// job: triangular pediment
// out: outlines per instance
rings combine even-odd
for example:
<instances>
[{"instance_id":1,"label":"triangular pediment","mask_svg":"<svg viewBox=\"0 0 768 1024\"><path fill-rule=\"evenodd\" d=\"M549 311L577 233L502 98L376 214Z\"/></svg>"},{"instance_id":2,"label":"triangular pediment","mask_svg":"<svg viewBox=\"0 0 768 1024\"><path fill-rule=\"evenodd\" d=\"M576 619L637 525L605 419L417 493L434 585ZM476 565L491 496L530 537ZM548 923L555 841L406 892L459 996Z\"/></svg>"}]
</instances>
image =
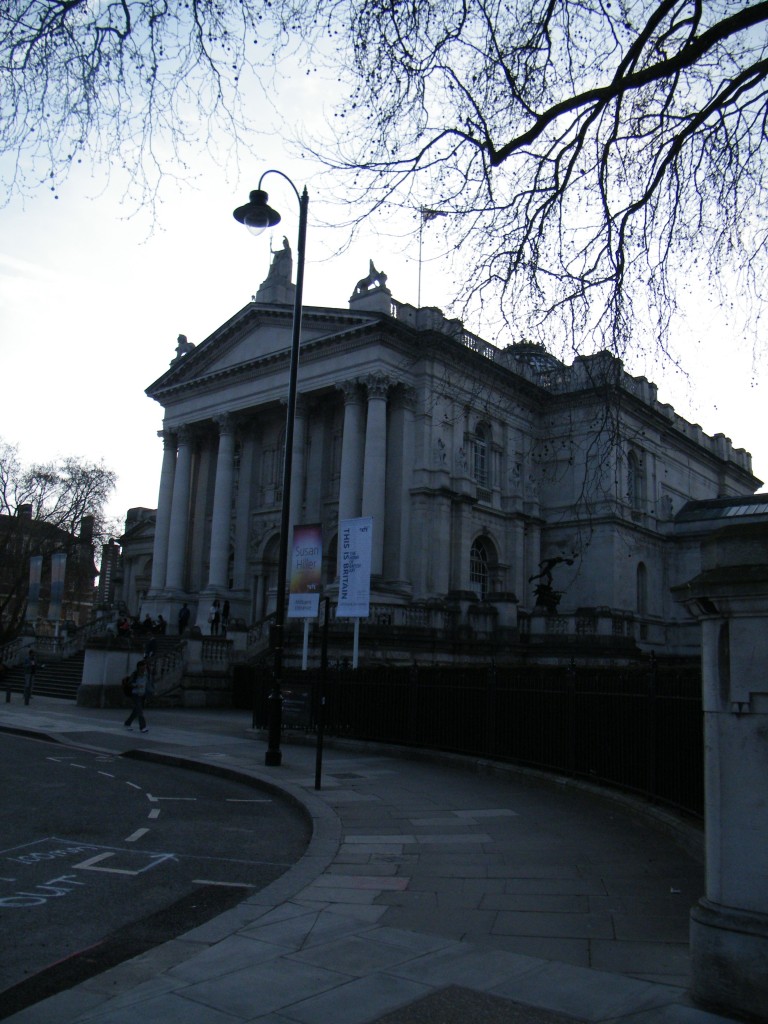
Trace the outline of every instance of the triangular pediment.
<instances>
[{"instance_id":1,"label":"triangular pediment","mask_svg":"<svg viewBox=\"0 0 768 1024\"><path fill-rule=\"evenodd\" d=\"M162 403L174 393L254 372L278 359L284 359L290 351L293 334L293 308L251 303L192 350L174 360L169 369L148 388L146 393ZM301 340L302 349L326 339L330 341L338 336L379 321L382 315L312 307L303 310Z\"/></svg>"}]
</instances>

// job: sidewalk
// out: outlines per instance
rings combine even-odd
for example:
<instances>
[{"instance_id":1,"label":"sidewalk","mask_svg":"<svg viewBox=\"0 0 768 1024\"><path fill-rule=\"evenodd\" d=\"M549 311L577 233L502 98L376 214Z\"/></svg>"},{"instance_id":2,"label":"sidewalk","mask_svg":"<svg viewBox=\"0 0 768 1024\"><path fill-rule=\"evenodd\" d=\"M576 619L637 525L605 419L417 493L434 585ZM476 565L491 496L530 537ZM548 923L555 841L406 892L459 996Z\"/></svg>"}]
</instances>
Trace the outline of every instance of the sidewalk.
<instances>
[{"instance_id":1,"label":"sidewalk","mask_svg":"<svg viewBox=\"0 0 768 1024\"><path fill-rule=\"evenodd\" d=\"M150 709L148 735L124 732L122 710L79 708L68 702L38 697L26 708L15 694L13 704L0 703L0 730L31 731L68 744L118 753L137 750L154 759L231 769L280 789L303 804L313 821L313 837L305 856L280 879L213 921L7 1019L15 1024L213 1024L502 1024L567 1024L568 1020L652 1024L715 1024L729 1019L695 1008L686 993L688 912L703 891L703 864L668 833L621 802L601 798L565 782L543 781L514 772L481 774L440 759L412 760L369 751L325 749L321 790L315 790L315 747L285 743L281 767L264 767L265 742L252 733L248 712Z\"/></svg>"}]
</instances>

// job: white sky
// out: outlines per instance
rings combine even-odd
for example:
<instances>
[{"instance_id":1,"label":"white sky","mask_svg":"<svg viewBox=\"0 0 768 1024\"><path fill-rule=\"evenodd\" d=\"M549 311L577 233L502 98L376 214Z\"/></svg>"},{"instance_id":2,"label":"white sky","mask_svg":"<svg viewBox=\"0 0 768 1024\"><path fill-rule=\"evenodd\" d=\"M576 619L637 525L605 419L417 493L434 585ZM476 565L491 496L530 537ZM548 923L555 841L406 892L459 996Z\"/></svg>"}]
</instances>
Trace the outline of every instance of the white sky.
<instances>
[{"instance_id":1,"label":"white sky","mask_svg":"<svg viewBox=\"0 0 768 1024\"><path fill-rule=\"evenodd\" d=\"M162 427L162 410L143 390L165 371L173 357L179 332L197 345L248 302L268 272L271 245L277 249L284 233L295 251L298 204L288 185L273 175L264 184L284 219L273 234L255 238L233 219L231 210L245 202L263 170L274 167L288 174L300 190L308 165L290 157L274 137L262 147L263 161L242 166L239 180L227 180L215 164L196 163L197 183L167 191L153 228L148 215L130 216L117 186L101 191L83 170L58 190L58 201L44 188L34 199L0 208L0 362L3 383L0 404L0 439L18 444L24 465L71 454L105 462L120 478L108 513L122 522L129 506L156 507L162 447L156 433ZM694 312L675 334L690 381L660 367L626 364L630 373L645 374L659 385L659 397L710 434L721 432L752 453L754 473L768 482L768 432L765 428L766 386L754 372L750 344L739 342L698 295ZM418 238L415 221L409 239L363 235L342 257L328 259L334 248L343 245L346 232L317 226L311 185L304 300L307 305L345 306L357 280L367 274L369 258L386 274L395 299L417 304ZM421 305L451 306L450 281L441 275L437 236L425 231ZM466 323L468 329L482 335L481 324Z\"/></svg>"}]
</instances>

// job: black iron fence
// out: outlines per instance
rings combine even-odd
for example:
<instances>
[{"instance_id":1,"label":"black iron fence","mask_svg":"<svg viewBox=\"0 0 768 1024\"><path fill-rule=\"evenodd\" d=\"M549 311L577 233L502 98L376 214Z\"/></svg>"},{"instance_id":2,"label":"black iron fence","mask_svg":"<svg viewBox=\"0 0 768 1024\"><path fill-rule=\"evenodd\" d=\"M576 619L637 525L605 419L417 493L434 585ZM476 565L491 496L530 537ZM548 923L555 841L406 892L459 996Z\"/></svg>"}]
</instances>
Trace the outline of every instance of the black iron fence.
<instances>
[{"instance_id":1,"label":"black iron fence","mask_svg":"<svg viewBox=\"0 0 768 1024\"><path fill-rule=\"evenodd\" d=\"M631 791L695 816L703 815L703 737L700 670L698 665L662 665L651 659L644 665L620 668L579 666L459 667L377 668L329 672L323 684L315 672L288 674L283 685L283 717L286 727L314 728L321 691L324 696L325 734L444 751L511 762L579 777ZM255 686L254 724L266 728L269 681L262 676Z\"/></svg>"}]
</instances>

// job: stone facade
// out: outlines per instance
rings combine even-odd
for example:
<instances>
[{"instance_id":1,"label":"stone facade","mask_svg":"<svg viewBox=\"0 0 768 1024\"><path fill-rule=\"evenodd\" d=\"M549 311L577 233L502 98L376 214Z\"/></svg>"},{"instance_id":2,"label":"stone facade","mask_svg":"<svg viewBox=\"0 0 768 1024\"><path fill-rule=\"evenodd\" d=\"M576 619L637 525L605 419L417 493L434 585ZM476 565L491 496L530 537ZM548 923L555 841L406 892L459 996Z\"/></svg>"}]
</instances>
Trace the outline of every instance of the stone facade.
<instances>
[{"instance_id":1,"label":"stone facade","mask_svg":"<svg viewBox=\"0 0 768 1024\"><path fill-rule=\"evenodd\" d=\"M705 750L706 893L691 913L691 987L694 998L710 1007L761 1021L768 1020L768 818L766 814L766 778L768 774L768 628L768 495L762 502L754 501L741 505L709 502L693 508L688 521L706 534L701 540L701 572L675 589L676 596L701 623Z\"/></svg>"},{"instance_id":2,"label":"stone facade","mask_svg":"<svg viewBox=\"0 0 768 1024\"><path fill-rule=\"evenodd\" d=\"M385 274L373 272L357 284L346 308L304 307L291 485L291 522L322 524L325 592L333 599L337 588L337 531L340 518L373 517L372 614L397 624L440 609L454 625L510 636L605 633L658 653L693 653L699 648L698 623L670 596L670 587L697 572L695 545L676 544L674 518L688 501L752 493L761 483L751 473L751 457L720 434L710 438L658 400L654 384L625 374L621 362L604 353L563 364L536 344L492 346L434 308L418 309L392 299ZM181 346L169 369L146 390L163 408L163 459L151 564L147 586L124 595L132 613L162 615L172 624L183 601L203 631L212 599L229 600L232 616L254 625L274 610L282 481L282 457L292 320L291 298L265 283L256 298L197 346ZM124 577L136 579L128 543L124 546Z\"/></svg>"}]
</instances>

